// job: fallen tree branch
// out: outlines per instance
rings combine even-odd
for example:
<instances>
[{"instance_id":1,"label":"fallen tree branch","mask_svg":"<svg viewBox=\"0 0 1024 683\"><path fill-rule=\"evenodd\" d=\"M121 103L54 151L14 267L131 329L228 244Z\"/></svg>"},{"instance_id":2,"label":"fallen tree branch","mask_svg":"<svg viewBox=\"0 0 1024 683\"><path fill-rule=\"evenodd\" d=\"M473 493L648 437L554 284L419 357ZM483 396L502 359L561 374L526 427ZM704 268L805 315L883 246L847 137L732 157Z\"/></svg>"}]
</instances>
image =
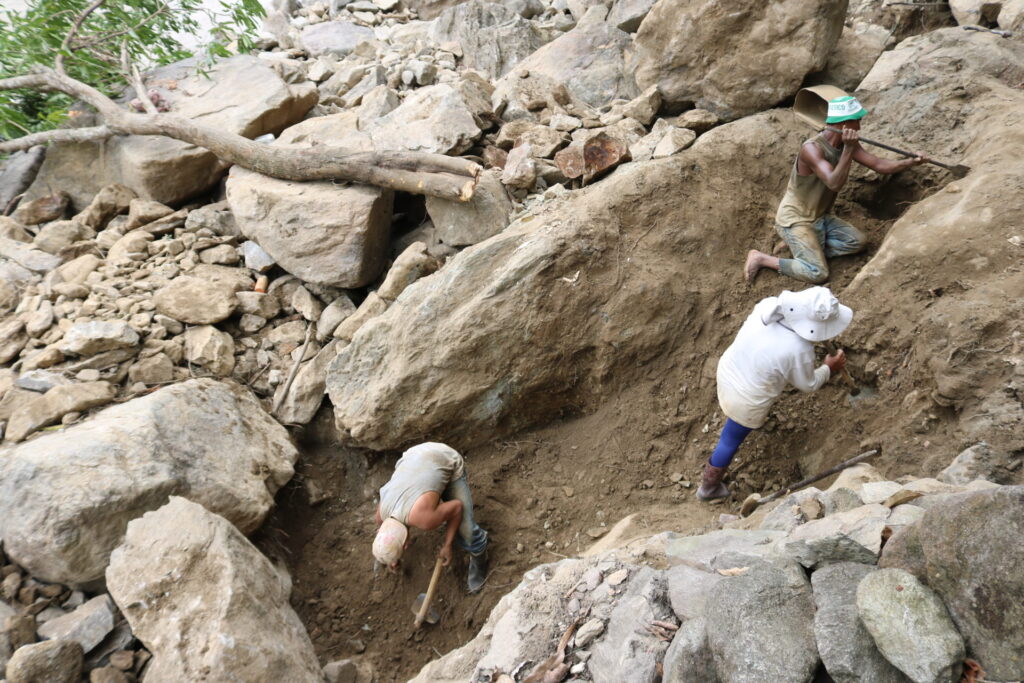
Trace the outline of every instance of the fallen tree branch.
<instances>
[{"instance_id":1,"label":"fallen tree branch","mask_svg":"<svg viewBox=\"0 0 1024 683\"><path fill-rule=\"evenodd\" d=\"M135 65L131 63L127 50L127 41L122 41L121 54L122 67L126 78L136 92L136 95L145 111L150 114L158 114L159 112L147 93L141 75Z\"/></svg>"},{"instance_id":2,"label":"fallen tree branch","mask_svg":"<svg viewBox=\"0 0 1024 683\"><path fill-rule=\"evenodd\" d=\"M281 395L274 403L271 412L276 416L282 406L287 399L292 385L302 363L307 350L312 339L315 325L312 321L307 325L305 339L298 356L293 365L282 389Z\"/></svg>"},{"instance_id":3,"label":"fallen tree branch","mask_svg":"<svg viewBox=\"0 0 1024 683\"><path fill-rule=\"evenodd\" d=\"M53 142L87 142L106 138L116 134L108 126L103 125L99 126L79 128L59 129L30 134L11 140L0 142L0 154L4 154L27 149L37 145L43 145Z\"/></svg>"},{"instance_id":4,"label":"fallen tree branch","mask_svg":"<svg viewBox=\"0 0 1024 683\"><path fill-rule=\"evenodd\" d=\"M442 155L414 152L351 152L337 147L321 146L295 148L262 144L215 127L171 114L156 113L140 114L126 111L94 87L48 68L41 68L38 73L0 80L0 90L30 88L59 91L79 99L95 108L112 131L121 134L166 136L207 149L221 160L268 176L291 181L346 180L401 191L463 202L472 198L482 168L474 162ZM145 106L148 97L143 91L139 96Z\"/></svg>"}]
</instances>

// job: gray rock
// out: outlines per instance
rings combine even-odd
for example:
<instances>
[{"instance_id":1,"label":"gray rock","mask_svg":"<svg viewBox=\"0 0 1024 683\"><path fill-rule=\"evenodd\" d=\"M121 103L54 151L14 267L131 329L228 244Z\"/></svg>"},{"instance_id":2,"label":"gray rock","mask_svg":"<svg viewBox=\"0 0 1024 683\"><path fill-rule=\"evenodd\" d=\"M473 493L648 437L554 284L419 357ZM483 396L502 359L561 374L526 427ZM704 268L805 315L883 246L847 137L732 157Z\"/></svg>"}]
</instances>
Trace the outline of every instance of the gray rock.
<instances>
[{"instance_id":1,"label":"gray rock","mask_svg":"<svg viewBox=\"0 0 1024 683\"><path fill-rule=\"evenodd\" d=\"M464 54L463 63L466 67L479 71L492 80L504 75L514 66L534 53L544 42L540 34L531 23L503 3L488 2L484 0L471 0L443 11L433 22L429 35L431 41L438 45L454 42L460 45Z\"/></svg>"},{"instance_id":2,"label":"gray rock","mask_svg":"<svg viewBox=\"0 0 1024 683\"><path fill-rule=\"evenodd\" d=\"M84 207L100 189L112 183L122 183L140 196L174 206L213 187L225 173L226 165L204 148L162 136L114 136L102 142L51 145L39 174L28 195L33 197L47 192L49 187L58 187L70 193L75 208ZM170 103L174 115L202 120L206 124L250 138L277 131L302 118L317 101L316 89L310 84L286 84L265 60L247 54L218 61L200 74L195 58L154 70L146 75L149 83L176 83L174 91L158 85L161 95Z\"/></svg>"},{"instance_id":3,"label":"gray rock","mask_svg":"<svg viewBox=\"0 0 1024 683\"><path fill-rule=\"evenodd\" d=\"M129 380L132 384L139 382L149 385L159 384L169 382L174 379L174 363L165 353L158 353L139 360L130 367L128 373Z\"/></svg>"},{"instance_id":4,"label":"gray rock","mask_svg":"<svg viewBox=\"0 0 1024 683\"><path fill-rule=\"evenodd\" d=\"M758 528L762 530L772 530L789 532L808 521L799 507L807 501L813 499L822 492L815 487L808 487L787 496L782 500L764 516Z\"/></svg>"},{"instance_id":5,"label":"gray rock","mask_svg":"<svg viewBox=\"0 0 1024 683\"><path fill-rule=\"evenodd\" d=\"M866 575L858 585L856 599L857 613L882 655L916 683L954 683L960 679L962 662L966 655L964 643L939 596L907 572L897 569L882 569Z\"/></svg>"},{"instance_id":6,"label":"gray rock","mask_svg":"<svg viewBox=\"0 0 1024 683\"><path fill-rule=\"evenodd\" d=\"M752 561L777 555L775 542L786 537L785 532L768 530L762 531L723 529L697 536L684 536L673 538L666 544L665 552L669 563L681 563L708 571L728 568L735 565L727 564L723 566L718 557L728 555L732 559L745 556Z\"/></svg>"},{"instance_id":7,"label":"gray rock","mask_svg":"<svg viewBox=\"0 0 1024 683\"><path fill-rule=\"evenodd\" d=\"M60 258L41 250L12 239L5 237L0 237L0 257L5 258L30 271L44 273L56 268L63 262Z\"/></svg>"},{"instance_id":8,"label":"gray rock","mask_svg":"<svg viewBox=\"0 0 1024 683\"><path fill-rule=\"evenodd\" d=\"M814 605L810 585L802 569L796 563L763 561L752 565L747 572L718 583L711 591L708 602L715 607L705 611L708 640L719 679L737 683L773 681L807 682L811 680L818 663L813 624Z\"/></svg>"},{"instance_id":9,"label":"gray rock","mask_svg":"<svg viewBox=\"0 0 1024 683\"><path fill-rule=\"evenodd\" d=\"M293 291L291 298L291 304L293 309L307 320L314 323L318 321L324 308L323 304L304 287L300 286Z\"/></svg>"},{"instance_id":10,"label":"gray rock","mask_svg":"<svg viewBox=\"0 0 1024 683\"><path fill-rule=\"evenodd\" d=\"M491 85L464 74L460 80L417 89L403 101L401 105L380 119L368 131L373 147L379 151L394 151L405 150L457 155L467 151L481 135L481 128L486 125L480 117L490 112Z\"/></svg>"},{"instance_id":11,"label":"gray rock","mask_svg":"<svg viewBox=\"0 0 1024 683\"><path fill-rule=\"evenodd\" d=\"M866 505L880 504L886 501L889 497L903 488L899 483L891 481L881 481L879 482L868 482L863 485L858 493Z\"/></svg>"},{"instance_id":12,"label":"gray rock","mask_svg":"<svg viewBox=\"0 0 1024 683\"><path fill-rule=\"evenodd\" d=\"M879 562L880 566L902 568L917 576L941 597L966 643L969 655L980 662L991 680L1024 680L1024 633L1018 626L1024 622L1024 604L1018 597L1024 594L1024 545L1002 541L1019 538L1024 531L1024 486L1008 486L983 491L946 496L926 510L920 520L896 532L888 541Z\"/></svg>"},{"instance_id":13,"label":"gray rock","mask_svg":"<svg viewBox=\"0 0 1024 683\"><path fill-rule=\"evenodd\" d=\"M184 355L189 362L201 366L210 373L220 377L228 377L235 367L234 348L234 341L228 333L219 330L211 325L203 325L189 328L184 334Z\"/></svg>"},{"instance_id":14,"label":"gray rock","mask_svg":"<svg viewBox=\"0 0 1024 683\"><path fill-rule=\"evenodd\" d=\"M437 261L427 253L426 245L421 242L414 242L401 253L392 265L376 293L378 297L387 302L394 301L408 287L421 278L430 274L436 270L438 266Z\"/></svg>"},{"instance_id":15,"label":"gray rock","mask_svg":"<svg viewBox=\"0 0 1024 683\"><path fill-rule=\"evenodd\" d=\"M52 640L45 642L27 645L18 649L7 663L6 678L8 683L75 683L80 682L83 659L83 653L80 645L73 641Z\"/></svg>"},{"instance_id":16,"label":"gray rock","mask_svg":"<svg viewBox=\"0 0 1024 683\"><path fill-rule=\"evenodd\" d=\"M43 162L46 150L46 146L36 146L27 150L16 152L7 159L0 168L0 207L6 207L14 197L24 192L30 186Z\"/></svg>"},{"instance_id":17,"label":"gray rock","mask_svg":"<svg viewBox=\"0 0 1024 683\"><path fill-rule=\"evenodd\" d=\"M380 297L376 292L371 292L354 313L339 324L335 330L333 336L346 342L351 342L357 332L367 321L380 315L388 308L389 302Z\"/></svg>"},{"instance_id":18,"label":"gray rock","mask_svg":"<svg viewBox=\"0 0 1024 683\"><path fill-rule=\"evenodd\" d=\"M186 230L194 232L205 228L220 236L240 236L241 234L226 201L222 201L194 209L188 213L185 224Z\"/></svg>"},{"instance_id":19,"label":"gray rock","mask_svg":"<svg viewBox=\"0 0 1024 683\"><path fill-rule=\"evenodd\" d=\"M453 246L468 246L482 241L501 232L509 225L512 208L512 203L501 181L499 170L488 170L481 174L474 197L468 202L455 202L428 196L426 201L427 211L437 230L441 240Z\"/></svg>"},{"instance_id":20,"label":"gray rock","mask_svg":"<svg viewBox=\"0 0 1024 683\"><path fill-rule=\"evenodd\" d=\"M636 33L630 66L641 89L657 84L666 102L675 105L693 104L730 120L769 108L796 92L806 75L823 69L841 33L847 0L791 0L753 8L741 0L730 0L709 5L699 0L678 1L656 3ZM771 63L776 66L767 74L762 65Z\"/></svg>"},{"instance_id":21,"label":"gray rock","mask_svg":"<svg viewBox=\"0 0 1024 683\"><path fill-rule=\"evenodd\" d=\"M111 595L123 612L135 634L153 655L145 677L156 681L225 680L266 680L323 681L323 675L306 630L288 602L292 583L283 569L276 568L231 522L184 498L172 496L167 504L129 523L123 544L112 553L106 576Z\"/></svg>"},{"instance_id":22,"label":"gray rock","mask_svg":"<svg viewBox=\"0 0 1024 683\"><path fill-rule=\"evenodd\" d=\"M74 355L87 356L110 350L137 346L139 342L139 334L123 320L114 321L99 321L79 322L72 325L64 335L59 347L62 352Z\"/></svg>"},{"instance_id":23,"label":"gray rock","mask_svg":"<svg viewBox=\"0 0 1024 683\"><path fill-rule=\"evenodd\" d=\"M326 369L346 343L335 339L322 348L314 358L303 363L295 377L288 394L275 414L279 421L285 424L307 424L312 420L319 408L325 394ZM284 391L283 381L277 388L274 397L274 403L277 403Z\"/></svg>"},{"instance_id":24,"label":"gray rock","mask_svg":"<svg viewBox=\"0 0 1024 683\"><path fill-rule=\"evenodd\" d=\"M655 4L656 0L614 0L606 22L621 30L630 33L637 31L643 20Z\"/></svg>"},{"instance_id":25,"label":"gray rock","mask_svg":"<svg viewBox=\"0 0 1024 683\"><path fill-rule=\"evenodd\" d=\"M249 291L247 292L238 292L236 296L239 302L239 310L245 314L257 315L268 320L277 316L281 309L279 297L274 293L268 293Z\"/></svg>"},{"instance_id":26,"label":"gray rock","mask_svg":"<svg viewBox=\"0 0 1024 683\"><path fill-rule=\"evenodd\" d=\"M792 531L784 541L780 542L785 553L806 567L837 562L859 562L873 564L877 561L881 549L882 535L891 510L881 505L867 505L806 523Z\"/></svg>"},{"instance_id":27,"label":"gray rock","mask_svg":"<svg viewBox=\"0 0 1024 683\"><path fill-rule=\"evenodd\" d=\"M0 533L8 556L43 581L82 586L101 580L110 551L120 543L128 521L162 505L170 494L183 493L229 519L246 533L257 529L272 506L274 493L291 478L297 454L285 431L246 390L236 385L204 379L168 386L153 393L107 409L86 422L37 438L8 451L0 461Z\"/></svg>"},{"instance_id":28,"label":"gray rock","mask_svg":"<svg viewBox=\"0 0 1024 683\"><path fill-rule=\"evenodd\" d=\"M41 637L48 640L66 640L78 642L86 654L103 641L114 628L113 604L109 595L104 594L90 600L70 613L47 622L38 628L38 632Z\"/></svg>"},{"instance_id":29,"label":"gray rock","mask_svg":"<svg viewBox=\"0 0 1024 683\"><path fill-rule=\"evenodd\" d=\"M868 565L850 562L829 565L817 570L811 576L814 598L817 609L814 619L815 635L818 651L828 673L836 683L905 683L909 679L882 656L870 635L858 618L856 602L857 586L864 577L876 570Z\"/></svg>"},{"instance_id":30,"label":"gray rock","mask_svg":"<svg viewBox=\"0 0 1024 683\"><path fill-rule=\"evenodd\" d=\"M234 313L239 304L236 294L236 287L227 282L216 282L187 275L183 275L175 278L154 294L153 302L158 313L186 324L206 325L222 321Z\"/></svg>"},{"instance_id":31,"label":"gray rock","mask_svg":"<svg viewBox=\"0 0 1024 683\"><path fill-rule=\"evenodd\" d=\"M228 244L222 244L211 248L202 250L199 254L200 261L209 264L232 265L237 264L240 260L239 254L235 247Z\"/></svg>"},{"instance_id":32,"label":"gray rock","mask_svg":"<svg viewBox=\"0 0 1024 683\"><path fill-rule=\"evenodd\" d=\"M709 571L684 564L669 568L666 572L669 596L674 613L681 620L699 619L703 617L708 597L715 585L725 578L715 571Z\"/></svg>"},{"instance_id":33,"label":"gray rock","mask_svg":"<svg viewBox=\"0 0 1024 683\"><path fill-rule=\"evenodd\" d=\"M74 412L82 412L91 408L107 404L116 396L116 388L107 382L99 381L57 386L15 409L12 414L8 423L5 436L10 441L20 441L38 429L57 422L66 414Z\"/></svg>"},{"instance_id":34,"label":"gray rock","mask_svg":"<svg viewBox=\"0 0 1024 683\"><path fill-rule=\"evenodd\" d=\"M843 487L836 489L823 492L818 495L818 499L822 506L823 515L827 516L853 509L864 505L864 501L856 492L848 488Z\"/></svg>"},{"instance_id":35,"label":"gray rock","mask_svg":"<svg viewBox=\"0 0 1024 683\"><path fill-rule=\"evenodd\" d=\"M624 63L624 51L633 44L630 35L604 22L604 17L607 11L604 7L592 7L576 27L539 49L520 63L518 68L506 75L503 80L518 78L519 71L542 74L565 86L572 94L591 106L600 107L616 99L632 99L640 92Z\"/></svg>"},{"instance_id":36,"label":"gray rock","mask_svg":"<svg viewBox=\"0 0 1024 683\"><path fill-rule=\"evenodd\" d=\"M862 22L854 22L851 26L845 27L823 71L808 78L807 85L830 84L852 93L870 70L893 38L891 31L883 26Z\"/></svg>"},{"instance_id":37,"label":"gray rock","mask_svg":"<svg viewBox=\"0 0 1024 683\"><path fill-rule=\"evenodd\" d=\"M696 133L692 130L685 128L673 128L669 129L666 133L655 147L652 154L652 158L657 159L673 155L687 148L692 145L696 138Z\"/></svg>"},{"instance_id":38,"label":"gray rock","mask_svg":"<svg viewBox=\"0 0 1024 683\"><path fill-rule=\"evenodd\" d=\"M342 295L330 303L323 311L317 324L317 339L323 341L331 337L340 323L356 312L356 307L347 295Z\"/></svg>"},{"instance_id":39,"label":"gray rock","mask_svg":"<svg viewBox=\"0 0 1024 683\"><path fill-rule=\"evenodd\" d=\"M986 442L981 442L962 451L936 478L942 482L954 485L966 485L977 479L984 479L999 483L1003 483L1008 480L1009 472L1005 470L1005 456L991 448Z\"/></svg>"},{"instance_id":40,"label":"gray rock","mask_svg":"<svg viewBox=\"0 0 1024 683\"><path fill-rule=\"evenodd\" d=\"M713 655L708 644L706 622L703 618L694 618L686 621L681 625L665 654L663 683L718 683Z\"/></svg>"},{"instance_id":41,"label":"gray rock","mask_svg":"<svg viewBox=\"0 0 1024 683\"><path fill-rule=\"evenodd\" d=\"M57 386L67 385L73 382L66 378L63 373L46 370L38 369L21 373L14 382L15 386L31 391L38 392L45 392Z\"/></svg>"},{"instance_id":42,"label":"gray rock","mask_svg":"<svg viewBox=\"0 0 1024 683\"><path fill-rule=\"evenodd\" d=\"M638 683L648 682L653 683L657 678L657 663L661 660L668 645L645 631L644 627L656 620L663 620L673 617L669 607L664 574L648 567L643 567L629 579L628 587L613 609L604 634L591 649L592 656L587 663L595 683L617 683L628 680Z\"/></svg>"},{"instance_id":43,"label":"gray rock","mask_svg":"<svg viewBox=\"0 0 1024 683\"><path fill-rule=\"evenodd\" d=\"M580 626L577 630L574 637L575 648L586 648L592 641L603 633L605 629L605 624L603 620L596 618L592 618Z\"/></svg>"},{"instance_id":44,"label":"gray rock","mask_svg":"<svg viewBox=\"0 0 1024 683\"><path fill-rule=\"evenodd\" d=\"M328 21L307 26L302 29L301 40L304 47L311 57L318 57L322 55L331 55L343 57L352 52L360 42L374 40L374 33L372 29L345 21Z\"/></svg>"}]
</instances>

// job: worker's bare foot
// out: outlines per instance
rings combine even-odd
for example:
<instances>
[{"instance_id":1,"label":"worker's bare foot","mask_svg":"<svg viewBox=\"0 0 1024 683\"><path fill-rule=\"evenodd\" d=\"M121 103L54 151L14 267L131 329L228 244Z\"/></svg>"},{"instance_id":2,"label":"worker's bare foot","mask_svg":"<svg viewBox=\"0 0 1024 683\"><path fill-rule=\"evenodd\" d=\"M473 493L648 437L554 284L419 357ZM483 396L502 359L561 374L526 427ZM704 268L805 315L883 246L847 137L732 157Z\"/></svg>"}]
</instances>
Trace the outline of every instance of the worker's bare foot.
<instances>
[{"instance_id":1,"label":"worker's bare foot","mask_svg":"<svg viewBox=\"0 0 1024 683\"><path fill-rule=\"evenodd\" d=\"M744 272L745 278L748 283L752 283L756 277L761 268L765 266L763 260L766 254L756 250L749 250L744 267Z\"/></svg>"}]
</instances>

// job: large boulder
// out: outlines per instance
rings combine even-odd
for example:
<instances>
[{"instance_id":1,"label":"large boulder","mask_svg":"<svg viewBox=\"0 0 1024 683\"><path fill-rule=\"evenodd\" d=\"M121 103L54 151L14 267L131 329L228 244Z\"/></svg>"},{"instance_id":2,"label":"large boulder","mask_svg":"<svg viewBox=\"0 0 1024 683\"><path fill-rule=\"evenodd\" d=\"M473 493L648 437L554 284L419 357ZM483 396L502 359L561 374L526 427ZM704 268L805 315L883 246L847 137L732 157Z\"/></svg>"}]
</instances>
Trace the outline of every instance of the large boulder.
<instances>
[{"instance_id":1,"label":"large boulder","mask_svg":"<svg viewBox=\"0 0 1024 683\"><path fill-rule=\"evenodd\" d=\"M768 113L705 132L693 147L666 159L623 167L594 187L545 204L540 210L517 220L503 232L457 254L438 272L411 285L383 314L366 323L331 365L326 378L338 428L350 441L374 448L395 448L426 433L440 433L463 447L556 415L569 403L578 408L600 394L602 386L657 355L670 352L702 325L701 296L675 273L733 267L737 245L764 229L763 216L774 210L777 194L764 188L782 190L791 158L782 151L796 148L803 134L793 119ZM730 164L740 153L748 159L743 185L701 170ZM733 225L728 232L704 227L717 224ZM630 254L610 258L619 249ZM719 333L724 344L728 330Z\"/></svg>"},{"instance_id":2,"label":"large boulder","mask_svg":"<svg viewBox=\"0 0 1024 683\"><path fill-rule=\"evenodd\" d=\"M101 188L111 183L122 183L142 197L173 205L212 188L229 167L204 148L162 136L114 136L104 141L81 143L62 143L50 146L45 161L28 193L30 198L48 194L50 188L59 188L69 193L76 209L83 209ZM287 84L263 59L241 55L224 60L199 73L199 62L191 59L155 70L146 75L147 82L161 93L175 115L198 120L222 130L251 138L267 133L276 133L304 116L317 100L317 91L311 84Z\"/></svg>"},{"instance_id":3,"label":"large boulder","mask_svg":"<svg viewBox=\"0 0 1024 683\"><path fill-rule=\"evenodd\" d=\"M301 32L301 41L308 54L312 57L327 55L337 57L344 57L353 51L361 41L374 40L374 34L372 28L345 21L327 21L305 26Z\"/></svg>"},{"instance_id":4,"label":"large boulder","mask_svg":"<svg viewBox=\"0 0 1024 683\"><path fill-rule=\"evenodd\" d=\"M652 683L658 679L657 664L663 657L668 645L644 629L654 622L670 619L672 614L668 599L664 574L647 567L642 567L630 580L628 587L612 611L606 629L592 649L592 658L587 662L595 683L615 683L628 680L637 683Z\"/></svg>"},{"instance_id":5,"label":"large boulder","mask_svg":"<svg viewBox=\"0 0 1024 683\"><path fill-rule=\"evenodd\" d=\"M5 209L12 199L25 191L30 186L43 162L46 152L46 146L36 146L27 150L13 153L0 167L0 210Z\"/></svg>"},{"instance_id":6,"label":"large boulder","mask_svg":"<svg viewBox=\"0 0 1024 683\"><path fill-rule=\"evenodd\" d=\"M338 185L330 181L294 182L271 178L236 166L230 172L226 187L228 202L238 227L245 236L254 241L284 269L307 282L353 289L367 285L379 275L386 259L394 194L389 190L363 185ZM314 143L344 146L357 134L352 117L343 114L309 119L286 130L275 144L292 147L298 152ZM362 149L369 149L367 140L362 140Z\"/></svg>"},{"instance_id":7,"label":"large boulder","mask_svg":"<svg viewBox=\"0 0 1024 683\"><path fill-rule=\"evenodd\" d=\"M631 72L625 65L625 52L632 42L629 34L606 23L607 7L595 6L590 9L574 28L541 48L519 63L518 67L503 79L521 78L521 73L538 74L563 84L572 94L591 106L600 107L615 99L631 99L640 94Z\"/></svg>"},{"instance_id":8,"label":"large boulder","mask_svg":"<svg viewBox=\"0 0 1024 683\"><path fill-rule=\"evenodd\" d=\"M814 606L810 585L801 567L795 563L766 561L750 565L743 573L729 577L712 588L708 603L716 607L705 612L708 646L712 652L718 679L732 683L772 681L806 682L811 680L818 662L813 623Z\"/></svg>"},{"instance_id":9,"label":"large boulder","mask_svg":"<svg viewBox=\"0 0 1024 683\"><path fill-rule=\"evenodd\" d=\"M882 655L916 683L955 683L959 680L965 652L963 639L956 629L941 599L912 575L900 569L882 569L866 575L858 584L856 597L857 613Z\"/></svg>"},{"instance_id":10,"label":"large boulder","mask_svg":"<svg viewBox=\"0 0 1024 683\"><path fill-rule=\"evenodd\" d=\"M879 562L880 566L904 569L917 576L941 597L966 642L969 655L979 661L992 680L1016 680L1024 678L1024 631L1019 627L1024 621L1024 604L1019 598L1024 592L1024 548L1019 544L1002 540L1020 538L1024 530L1024 486L1012 486L949 496L928 508L919 522L904 527L889 540Z\"/></svg>"},{"instance_id":11,"label":"large boulder","mask_svg":"<svg viewBox=\"0 0 1024 683\"><path fill-rule=\"evenodd\" d=\"M857 22L845 28L823 71L808 77L807 84L830 84L850 92L854 91L892 40L891 31L882 26L863 22Z\"/></svg>"},{"instance_id":12,"label":"large boulder","mask_svg":"<svg viewBox=\"0 0 1024 683\"><path fill-rule=\"evenodd\" d=\"M432 197L426 198L426 209L437 231L438 237L446 244L453 246L466 246L478 243L501 232L508 226L513 205L500 179L500 171L488 170L481 174L474 196L469 202L458 202Z\"/></svg>"},{"instance_id":13,"label":"large boulder","mask_svg":"<svg viewBox=\"0 0 1024 683\"><path fill-rule=\"evenodd\" d=\"M790 0L752 5L741 0L707 3L700 0L659 0L644 20L635 36L635 52L629 60L640 89L657 84L666 104L678 106L695 105L730 120L764 110L795 94L806 76L825 67L842 31L848 0Z\"/></svg>"},{"instance_id":14,"label":"large boulder","mask_svg":"<svg viewBox=\"0 0 1024 683\"><path fill-rule=\"evenodd\" d=\"M19 441L38 429L58 421L65 415L72 412L79 412L109 403L116 396L116 387L105 381L97 381L70 384L52 387L44 394L23 403L12 412L5 435L10 441Z\"/></svg>"},{"instance_id":15,"label":"large boulder","mask_svg":"<svg viewBox=\"0 0 1024 683\"><path fill-rule=\"evenodd\" d=\"M231 522L184 498L172 496L167 504L129 523L123 544L112 553L106 575L110 593L126 617L134 633L154 656L145 673L148 681L215 680L268 680L323 681L323 676L308 635L289 603L292 582L284 571L275 567Z\"/></svg>"},{"instance_id":16,"label":"large boulder","mask_svg":"<svg viewBox=\"0 0 1024 683\"><path fill-rule=\"evenodd\" d=\"M0 535L9 556L41 580L83 586L102 580L110 552L121 542L127 522L164 504L170 495L185 495L222 515L246 533L256 530L272 506L274 493L291 478L297 454L283 427L266 414L253 396L237 385L202 379L177 384L105 410L92 419L61 432L46 435L7 451L0 458Z\"/></svg>"},{"instance_id":17,"label":"large boulder","mask_svg":"<svg viewBox=\"0 0 1024 683\"><path fill-rule=\"evenodd\" d=\"M857 587L862 579L876 569L871 566L854 562L840 562L816 570L811 576L816 611L814 617L815 638L819 654L829 675L837 683L907 683L907 677L880 654L872 638L858 617L856 601Z\"/></svg>"},{"instance_id":18,"label":"large boulder","mask_svg":"<svg viewBox=\"0 0 1024 683\"><path fill-rule=\"evenodd\" d=\"M464 56L462 62L464 66L479 71L492 79L502 76L518 63L532 54L543 42L540 34L531 23L503 4L484 0L473 0L446 10L432 22L429 35L431 40L438 45L453 43L460 45Z\"/></svg>"}]
</instances>

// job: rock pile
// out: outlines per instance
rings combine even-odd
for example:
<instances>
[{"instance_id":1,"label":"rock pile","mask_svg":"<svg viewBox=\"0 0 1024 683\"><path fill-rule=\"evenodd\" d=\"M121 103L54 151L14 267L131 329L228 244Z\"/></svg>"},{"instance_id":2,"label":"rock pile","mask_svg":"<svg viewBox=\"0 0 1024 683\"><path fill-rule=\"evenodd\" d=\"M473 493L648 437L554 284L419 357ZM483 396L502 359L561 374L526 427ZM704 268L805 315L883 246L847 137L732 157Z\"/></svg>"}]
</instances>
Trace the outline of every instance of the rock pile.
<instances>
[{"instance_id":1,"label":"rock pile","mask_svg":"<svg viewBox=\"0 0 1024 683\"><path fill-rule=\"evenodd\" d=\"M834 681L957 683L966 656L974 659L996 680L1017 680L1024 674L1018 616L1022 574L1008 569L1024 559L1017 544L989 543L991 534L1013 539L1024 521L1024 486L1002 487L980 479L965 485L944 484L934 479L886 481L872 467L863 464L846 471L826 490L807 488L745 520L726 521L720 530L689 537L665 533L584 559L571 559L531 569L517 588L501 600L474 641L424 667L415 681L499 680L525 662L545 662L565 632L570 632L565 658L571 680L630 681L662 681L753 681L810 682L821 666ZM991 532L979 531L983 519ZM952 567L967 560L969 567Z\"/></svg>"}]
</instances>

